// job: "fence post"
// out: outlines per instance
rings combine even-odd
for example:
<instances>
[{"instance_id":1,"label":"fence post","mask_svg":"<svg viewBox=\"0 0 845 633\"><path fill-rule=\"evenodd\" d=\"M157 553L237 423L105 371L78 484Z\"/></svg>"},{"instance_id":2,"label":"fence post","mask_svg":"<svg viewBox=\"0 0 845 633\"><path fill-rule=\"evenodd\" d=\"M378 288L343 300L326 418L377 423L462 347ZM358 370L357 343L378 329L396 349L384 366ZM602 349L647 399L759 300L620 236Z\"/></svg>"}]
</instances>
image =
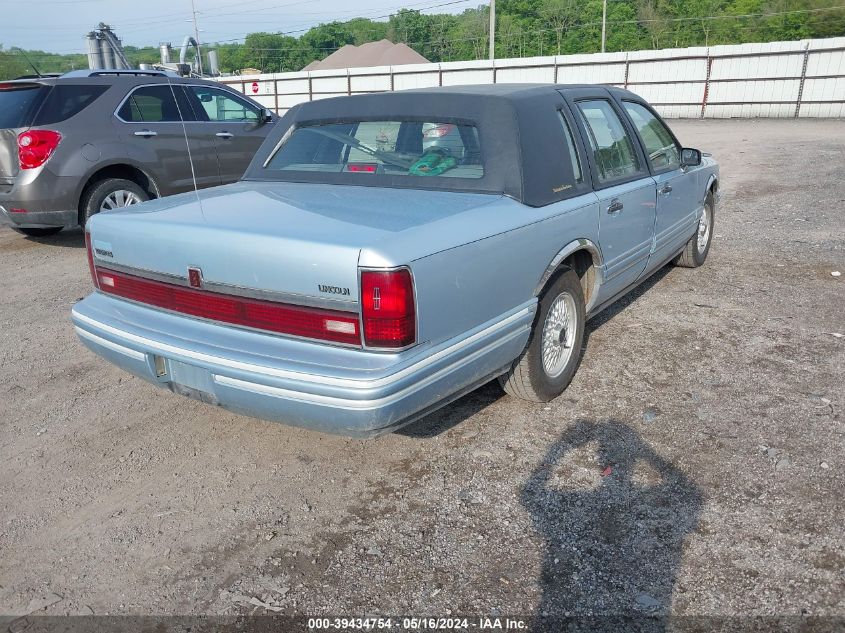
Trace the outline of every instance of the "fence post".
<instances>
[{"instance_id":1,"label":"fence post","mask_svg":"<svg viewBox=\"0 0 845 633\"><path fill-rule=\"evenodd\" d=\"M308 92L309 102L313 101L313 88L312 77L309 71L308 76Z\"/></svg>"},{"instance_id":2,"label":"fence post","mask_svg":"<svg viewBox=\"0 0 845 633\"><path fill-rule=\"evenodd\" d=\"M710 56L709 47L707 50L707 61L705 83L700 114L700 118L704 118L709 94L709 89L713 58Z\"/></svg>"},{"instance_id":3,"label":"fence post","mask_svg":"<svg viewBox=\"0 0 845 633\"><path fill-rule=\"evenodd\" d=\"M351 74L349 69L347 69L347 96L351 96L352 93L351 88Z\"/></svg>"},{"instance_id":4,"label":"fence post","mask_svg":"<svg viewBox=\"0 0 845 633\"><path fill-rule=\"evenodd\" d=\"M626 51L625 61L624 78L624 88L627 89L629 80L629 55Z\"/></svg>"},{"instance_id":5,"label":"fence post","mask_svg":"<svg viewBox=\"0 0 845 633\"><path fill-rule=\"evenodd\" d=\"M394 67L390 66L390 72L389 76L390 80L390 90L392 93L395 89L394 80L394 73L393 68Z\"/></svg>"},{"instance_id":6,"label":"fence post","mask_svg":"<svg viewBox=\"0 0 845 633\"><path fill-rule=\"evenodd\" d=\"M807 42L805 45L802 69L795 109L794 116L797 119L800 115L800 110L807 70L810 51L809 50L810 42Z\"/></svg>"},{"instance_id":7,"label":"fence post","mask_svg":"<svg viewBox=\"0 0 845 633\"><path fill-rule=\"evenodd\" d=\"M558 59L556 55L554 57L554 84L558 84L559 80L558 79L559 68L558 63Z\"/></svg>"},{"instance_id":8,"label":"fence post","mask_svg":"<svg viewBox=\"0 0 845 633\"><path fill-rule=\"evenodd\" d=\"M275 108L275 113L278 114L279 112L279 95L278 82L275 78L273 81L274 98Z\"/></svg>"}]
</instances>

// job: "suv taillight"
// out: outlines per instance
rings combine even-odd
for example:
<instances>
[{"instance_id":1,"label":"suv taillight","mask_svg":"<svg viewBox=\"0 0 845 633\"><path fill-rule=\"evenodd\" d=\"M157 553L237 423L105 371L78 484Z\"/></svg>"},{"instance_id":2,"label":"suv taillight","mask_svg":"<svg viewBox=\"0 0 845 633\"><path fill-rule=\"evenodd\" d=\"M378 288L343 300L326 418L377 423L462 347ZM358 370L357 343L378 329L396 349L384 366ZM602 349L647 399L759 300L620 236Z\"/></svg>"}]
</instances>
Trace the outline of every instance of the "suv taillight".
<instances>
[{"instance_id":1,"label":"suv taillight","mask_svg":"<svg viewBox=\"0 0 845 633\"><path fill-rule=\"evenodd\" d=\"M20 169L31 169L39 167L45 163L58 146L61 141L61 135L57 132L49 130L29 130L18 135L18 148Z\"/></svg>"},{"instance_id":2,"label":"suv taillight","mask_svg":"<svg viewBox=\"0 0 845 633\"><path fill-rule=\"evenodd\" d=\"M409 270L401 269L389 271L361 271L361 298L364 344L369 347L388 348L403 348L415 342L416 336L416 317L413 280Z\"/></svg>"},{"instance_id":3,"label":"suv taillight","mask_svg":"<svg viewBox=\"0 0 845 633\"><path fill-rule=\"evenodd\" d=\"M99 288L96 269L94 263L92 245L90 233L88 230L85 230L85 241L89 268L93 283L95 288Z\"/></svg>"}]
</instances>

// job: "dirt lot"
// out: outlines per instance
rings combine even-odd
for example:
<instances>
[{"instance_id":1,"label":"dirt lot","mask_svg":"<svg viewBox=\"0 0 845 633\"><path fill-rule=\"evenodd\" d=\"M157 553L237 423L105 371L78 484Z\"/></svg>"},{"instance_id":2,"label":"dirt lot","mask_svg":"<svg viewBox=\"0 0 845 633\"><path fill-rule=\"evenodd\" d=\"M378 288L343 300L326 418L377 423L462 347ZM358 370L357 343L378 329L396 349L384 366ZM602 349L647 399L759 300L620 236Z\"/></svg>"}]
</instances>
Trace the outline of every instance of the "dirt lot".
<instances>
[{"instance_id":1,"label":"dirt lot","mask_svg":"<svg viewBox=\"0 0 845 633\"><path fill-rule=\"evenodd\" d=\"M677 121L674 126L685 144L711 151L722 164L722 199L709 261L699 270L669 268L592 322L582 367L566 394L546 406L512 400L491 383L403 432L368 441L348 440L245 418L155 389L100 360L77 342L69 323L70 307L91 290L80 231L37 241L0 228L0 514L0 614L81 614L235 614L265 611L248 601L254 598L287 612L327 615L418 614L519 615L616 614L845 616L845 422L844 418L845 280L830 273L845 270L845 121L736 121Z\"/></svg>"}]
</instances>

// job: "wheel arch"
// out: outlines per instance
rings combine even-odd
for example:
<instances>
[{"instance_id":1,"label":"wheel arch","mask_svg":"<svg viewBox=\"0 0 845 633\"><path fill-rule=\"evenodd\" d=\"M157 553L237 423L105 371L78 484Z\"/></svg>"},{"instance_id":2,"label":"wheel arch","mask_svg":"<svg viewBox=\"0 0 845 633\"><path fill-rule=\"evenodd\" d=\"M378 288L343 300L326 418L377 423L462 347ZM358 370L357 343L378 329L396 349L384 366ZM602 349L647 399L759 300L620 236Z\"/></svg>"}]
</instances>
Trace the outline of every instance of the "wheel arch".
<instances>
[{"instance_id":1,"label":"wheel arch","mask_svg":"<svg viewBox=\"0 0 845 633\"><path fill-rule=\"evenodd\" d=\"M82 184L77 195L77 204L78 218L81 225L84 216L83 201L88 190L97 183L109 178L122 178L136 183L148 193L152 199L161 197L158 185L152 176L142 168L129 162L117 162L99 165L83 179Z\"/></svg>"},{"instance_id":2,"label":"wheel arch","mask_svg":"<svg viewBox=\"0 0 845 633\"><path fill-rule=\"evenodd\" d=\"M560 269L565 266L573 269L581 280L587 312L594 306L603 277L603 259L600 250L596 244L587 238L580 238L570 242L559 251L552 259L544 271L535 288L534 295L539 297L548 286Z\"/></svg>"}]
</instances>

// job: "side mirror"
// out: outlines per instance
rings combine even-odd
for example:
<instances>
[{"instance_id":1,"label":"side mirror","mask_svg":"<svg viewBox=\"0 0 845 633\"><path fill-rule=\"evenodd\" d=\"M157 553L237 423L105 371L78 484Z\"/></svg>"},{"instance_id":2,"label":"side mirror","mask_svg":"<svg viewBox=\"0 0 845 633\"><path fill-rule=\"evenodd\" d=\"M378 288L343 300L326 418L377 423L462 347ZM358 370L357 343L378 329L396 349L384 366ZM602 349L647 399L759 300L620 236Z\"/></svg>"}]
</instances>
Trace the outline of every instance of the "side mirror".
<instances>
[{"instance_id":1,"label":"side mirror","mask_svg":"<svg viewBox=\"0 0 845 633\"><path fill-rule=\"evenodd\" d=\"M261 119L262 123L269 123L273 121L274 115L272 111L268 108L263 108L261 114Z\"/></svg>"},{"instance_id":2,"label":"side mirror","mask_svg":"<svg viewBox=\"0 0 845 633\"><path fill-rule=\"evenodd\" d=\"M700 165L702 161L702 156L701 151L691 148L683 148L681 151L681 158L680 162L682 167L691 167Z\"/></svg>"}]
</instances>

